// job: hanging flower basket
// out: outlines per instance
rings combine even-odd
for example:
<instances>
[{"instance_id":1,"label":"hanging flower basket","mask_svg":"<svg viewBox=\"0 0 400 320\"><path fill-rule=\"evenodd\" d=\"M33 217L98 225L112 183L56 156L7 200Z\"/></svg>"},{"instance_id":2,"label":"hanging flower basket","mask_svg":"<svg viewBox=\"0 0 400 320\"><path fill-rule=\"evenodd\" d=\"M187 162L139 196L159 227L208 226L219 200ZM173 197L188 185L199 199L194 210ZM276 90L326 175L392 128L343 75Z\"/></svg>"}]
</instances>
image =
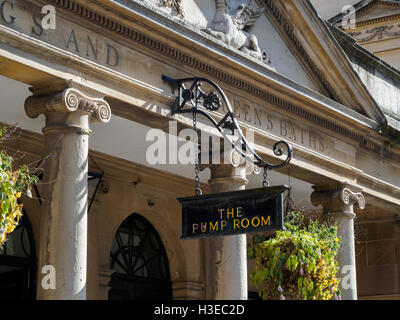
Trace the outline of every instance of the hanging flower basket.
<instances>
[{"instance_id":1,"label":"hanging flower basket","mask_svg":"<svg viewBox=\"0 0 400 320\"><path fill-rule=\"evenodd\" d=\"M285 222L285 230L277 231L273 237L268 239L255 237L254 242L248 249L249 259L255 259L256 267L251 273L250 280L258 289L260 297L265 300L328 300L333 298L340 299L340 293L338 289L340 279L336 277L339 268L335 258L340 247L340 240L338 236L336 226L310 219L303 212L295 211L286 213Z\"/></svg>"},{"instance_id":2,"label":"hanging flower basket","mask_svg":"<svg viewBox=\"0 0 400 320\"><path fill-rule=\"evenodd\" d=\"M24 205L18 203L18 200L21 196L23 192L27 192L34 183L36 183L37 177L29 173L29 168L25 165L15 168L14 159L12 156L8 155L6 151L2 151L0 151L0 228L0 248L4 243L8 235L16 228L22 215L22 206ZM3 142L9 135L9 129L2 127L4 128L0 128L0 141Z\"/></svg>"}]
</instances>

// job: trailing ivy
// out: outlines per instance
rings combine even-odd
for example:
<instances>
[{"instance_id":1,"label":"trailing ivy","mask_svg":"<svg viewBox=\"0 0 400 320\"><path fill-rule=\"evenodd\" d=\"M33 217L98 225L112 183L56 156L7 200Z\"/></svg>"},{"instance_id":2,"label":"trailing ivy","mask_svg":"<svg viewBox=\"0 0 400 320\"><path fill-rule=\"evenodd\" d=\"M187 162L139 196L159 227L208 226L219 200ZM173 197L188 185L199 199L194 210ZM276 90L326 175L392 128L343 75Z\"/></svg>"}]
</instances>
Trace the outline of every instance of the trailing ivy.
<instances>
[{"instance_id":1,"label":"trailing ivy","mask_svg":"<svg viewBox=\"0 0 400 320\"><path fill-rule=\"evenodd\" d=\"M251 282L258 288L260 297L265 300L328 300L333 297L340 299L338 287L340 280L336 276L339 268L335 258L340 247L340 240L337 233L337 227L325 222L310 219L302 211L292 211L285 214L285 230L277 231L272 238L266 239L255 235L253 243L248 249L249 259L255 259L256 265L250 276Z\"/></svg>"},{"instance_id":2,"label":"trailing ivy","mask_svg":"<svg viewBox=\"0 0 400 320\"><path fill-rule=\"evenodd\" d=\"M31 174L27 165L23 165L18 167L15 166L15 159L4 150L0 151L0 233L0 248L6 240L7 235L11 233L17 226L22 215L22 209L23 205L18 203L18 200L21 196L23 192L29 191L32 185L36 183L37 177ZM12 133L8 127L0 127L0 142L3 142L4 140L9 138Z\"/></svg>"}]
</instances>

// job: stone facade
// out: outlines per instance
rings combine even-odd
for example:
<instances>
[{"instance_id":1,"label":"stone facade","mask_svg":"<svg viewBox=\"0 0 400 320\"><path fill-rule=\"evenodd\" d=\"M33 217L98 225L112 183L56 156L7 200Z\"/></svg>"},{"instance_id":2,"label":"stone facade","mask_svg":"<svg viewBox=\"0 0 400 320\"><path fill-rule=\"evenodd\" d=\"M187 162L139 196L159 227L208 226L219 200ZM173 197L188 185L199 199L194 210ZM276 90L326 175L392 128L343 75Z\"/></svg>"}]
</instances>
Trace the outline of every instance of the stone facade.
<instances>
[{"instance_id":1,"label":"stone facade","mask_svg":"<svg viewBox=\"0 0 400 320\"><path fill-rule=\"evenodd\" d=\"M378 67L385 92L367 83L375 57L350 50L345 35L328 27L317 14L309 1L282 0L249 1L141 1L72 0L68 1L0 0L0 94L4 97L0 111L4 123L13 124L18 122L24 133L6 148L26 152L32 161L54 153L45 168L44 180L38 187L42 202L25 196L24 206L32 228L37 254L37 299L108 299L110 294L123 297L122 289L115 290L115 275L122 266L112 265L112 252L120 226L134 213L145 219L148 230L164 249L168 263L162 285L169 285L174 299L246 299L248 291L256 290L246 279L252 263L245 260L246 235L208 240L181 240L181 213L177 198L194 194L193 167L182 164L153 166L146 161L146 133L151 129L170 130L170 121L176 121L178 129L193 128L191 114L171 114L176 102L176 94L161 76L180 78L199 76L214 80L226 93L242 131L254 130L254 150L266 161L273 162L277 160L271 146L283 139L291 143L295 156L288 166L271 175L272 184L292 184L296 204L319 214L336 214L345 243L339 263L350 266L358 288L344 294L347 299L368 298L400 298L399 266L400 150L397 122L400 117L399 109L388 109L382 101L397 101L399 75L395 69ZM261 186L261 178L242 167L214 166L201 172L202 190L207 193ZM89 212L86 199L91 196L86 182L91 168L104 173ZM54 265L57 272L57 290L46 290L41 286L43 265ZM52 4L56 11L56 28L45 30L41 24L41 7ZM198 129L216 136L216 129L207 121L199 118ZM212 112L215 119L221 120L227 110L217 110ZM218 26L218 9L224 23Z\"/></svg>"},{"instance_id":2,"label":"stone facade","mask_svg":"<svg viewBox=\"0 0 400 320\"><path fill-rule=\"evenodd\" d=\"M360 45L380 58L392 66L398 69L400 68L400 49L398 45L400 34L399 21L400 23L400 3L393 1L377 1L364 1L355 3L351 14L354 19L354 23L346 25L343 21L348 18L350 13L344 16L347 18L343 20L343 13L336 16L332 15L331 22L344 30L348 34L354 38Z\"/></svg>"}]
</instances>

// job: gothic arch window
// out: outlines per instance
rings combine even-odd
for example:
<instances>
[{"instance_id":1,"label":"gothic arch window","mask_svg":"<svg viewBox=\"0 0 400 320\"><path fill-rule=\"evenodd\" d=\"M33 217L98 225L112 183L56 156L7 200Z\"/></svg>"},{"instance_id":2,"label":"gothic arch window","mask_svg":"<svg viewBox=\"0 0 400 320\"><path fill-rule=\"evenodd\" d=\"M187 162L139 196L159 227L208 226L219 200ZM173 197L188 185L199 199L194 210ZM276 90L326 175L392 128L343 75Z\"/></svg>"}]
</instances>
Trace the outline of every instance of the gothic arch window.
<instances>
[{"instance_id":1,"label":"gothic arch window","mask_svg":"<svg viewBox=\"0 0 400 320\"><path fill-rule=\"evenodd\" d=\"M109 296L109 300L135 300L158 299L171 299L171 286L168 260L163 243L156 230L145 218L138 214L131 214L120 226L115 235L110 253L111 259L111 263L110 267L116 271L111 277Z\"/></svg>"},{"instance_id":2,"label":"gothic arch window","mask_svg":"<svg viewBox=\"0 0 400 320\"><path fill-rule=\"evenodd\" d=\"M36 258L35 246L31 226L25 212L23 212L23 216L20 221L18 226L12 233L8 235L7 240L0 250L0 300L29 300L34 299L35 295Z\"/></svg>"}]
</instances>

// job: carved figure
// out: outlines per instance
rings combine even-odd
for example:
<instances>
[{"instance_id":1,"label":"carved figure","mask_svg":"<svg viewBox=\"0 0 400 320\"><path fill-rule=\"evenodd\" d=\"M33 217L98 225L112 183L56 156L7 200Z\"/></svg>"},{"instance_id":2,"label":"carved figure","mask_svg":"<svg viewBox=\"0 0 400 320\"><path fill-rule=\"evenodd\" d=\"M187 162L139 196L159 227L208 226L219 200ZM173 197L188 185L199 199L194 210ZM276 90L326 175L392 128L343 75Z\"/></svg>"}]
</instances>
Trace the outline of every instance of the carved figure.
<instances>
[{"instance_id":1,"label":"carved figure","mask_svg":"<svg viewBox=\"0 0 400 320\"><path fill-rule=\"evenodd\" d=\"M179 16L183 18L184 17L184 13L183 8L181 2L183 0L159 0L159 3L161 6L173 8L178 14Z\"/></svg>"},{"instance_id":2,"label":"carved figure","mask_svg":"<svg viewBox=\"0 0 400 320\"><path fill-rule=\"evenodd\" d=\"M242 51L262 61L269 63L269 58L266 52L262 52L258 44L257 37L245 31L254 24L264 10L264 8L254 9L250 7L250 1L241 4L234 10L232 14L229 11L229 7L226 0L215 0L216 4L216 13L214 19L210 24L210 27L203 30L205 32L233 47Z\"/></svg>"}]
</instances>

